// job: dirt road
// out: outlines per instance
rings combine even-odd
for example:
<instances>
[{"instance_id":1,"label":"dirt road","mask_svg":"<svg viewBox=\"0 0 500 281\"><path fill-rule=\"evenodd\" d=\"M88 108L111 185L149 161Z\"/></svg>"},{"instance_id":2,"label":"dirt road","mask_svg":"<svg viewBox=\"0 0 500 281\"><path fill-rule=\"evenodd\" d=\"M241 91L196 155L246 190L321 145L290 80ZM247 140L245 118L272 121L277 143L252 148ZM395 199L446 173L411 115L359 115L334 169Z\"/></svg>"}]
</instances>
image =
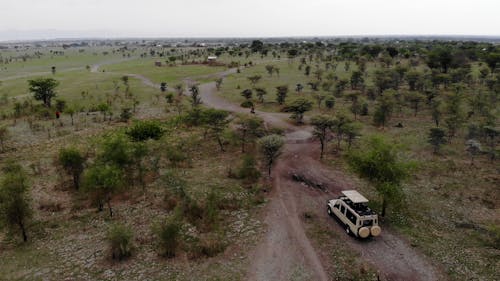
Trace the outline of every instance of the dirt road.
<instances>
[{"instance_id":1,"label":"dirt road","mask_svg":"<svg viewBox=\"0 0 500 281\"><path fill-rule=\"evenodd\" d=\"M296 127L288 122L288 115L279 113L267 113L256 110L256 115L264 119L267 125L285 129L286 144L283 152L273 169L273 189L270 197L270 201L265 210L267 230L259 243L250 255L250 264L246 280L290 280L298 274L303 280L330 280L329 274L325 269L330 261L320 257L329 257L329 253L325 253L320 249L315 249L306 235L301 217L305 211L313 211L325 226L331 230L343 235L337 235L354 250L362 259L376 268L380 275L381 280L427 281L432 280L445 280L440 271L431 264L402 238L385 227L381 236L371 240L361 241L346 235L340 225L326 215L326 200L339 195L341 190L357 188L346 175L319 162L319 145L311 139L311 127ZM218 96L214 82L200 85L200 91L204 105L239 113L249 113L248 109L242 108ZM293 172L299 172L310 180L319 183L323 183L324 190L311 188L292 180ZM160 87L142 75L126 74L141 80L146 85L156 88ZM218 75L224 76L235 72L233 69ZM186 84L193 83L195 78L185 80Z\"/></svg>"}]
</instances>

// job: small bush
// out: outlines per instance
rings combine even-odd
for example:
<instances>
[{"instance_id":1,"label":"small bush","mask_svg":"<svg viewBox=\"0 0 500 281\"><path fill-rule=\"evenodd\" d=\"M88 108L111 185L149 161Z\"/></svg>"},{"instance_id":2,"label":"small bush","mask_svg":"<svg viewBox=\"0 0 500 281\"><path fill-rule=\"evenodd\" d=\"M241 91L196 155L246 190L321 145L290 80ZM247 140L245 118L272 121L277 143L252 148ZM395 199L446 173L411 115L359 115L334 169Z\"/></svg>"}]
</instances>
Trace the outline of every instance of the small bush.
<instances>
[{"instance_id":1,"label":"small bush","mask_svg":"<svg viewBox=\"0 0 500 281\"><path fill-rule=\"evenodd\" d=\"M158 236L161 254L163 256L169 258L175 257L178 251L179 246L180 242L181 230L181 226L180 221L179 223L175 217L170 220L158 226L155 231L157 236Z\"/></svg>"},{"instance_id":2,"label":"small bush","mask_svg":"<svg viewBox=\"0 0 500 281\"><path fill-rule=\"evenodd\" d=\"M132 117L132 113L130 108L122 108L122 110L120 114L120 119L122 122L126 122Z\"/></svg>"},{"instance_id":3,"label":"small bush","mask_svg":"<svg viewBox=\"0 0 500 281\"><path fill-rule=\"evenodd\" d=\"M188 157L180 148L176 147L170 147L170 146L166 148L166 153L167 159L173 164L171 165L177 166L178 164L183 162L187 160L189 158Z\"/></svg>"},{"instance_id":4,"label":"small bush","mask_svg":"<svg viewBox=\"0 0 500 281\"><path fill-rule=\"evenodd\" d=\"M255 182L256 181L260 178L261 174L257 168L256 167L256 162L253 156L251 155L245 155L244 154L242 163L238 170L237 174L238 178L251 181L251 182Z\"/></svg>"},{"instance_id":5,"label":"small bush","mask_svg":"<svg viewBox=\"0 0 500 281\"><path fill-rule=\"evenodd\" d=\"M243 102L242 102L240 106L244 108L251 108L253 106L253 102L248 100L247 100Z\"/></svg>"},{"instance_id":6,"label":"small bush","mask_svg":"<svg viewBox=\"0 0 500 281\"><path fill-rule=\"evenodd\" d=\"M148 139L152 139L157 140L161 138L164 133L164 131L158 122L152 121L142 121L134 124L134 126L125 133L134 141L144 141Z\"/></svg>"},{"instance_id":7,"label":"small bush","mask_svg":"<svg viewBox=\"0 0 500 281\"><path fill-rule=\"evenodd\" d=\"M128 227L124 225L119 224L115 224L110 227L108 232L107 239L108 239L113 259L118 260L122 260L131 256L133 247L132 242L133 237L132 230Z\"/></svg>"},{"instance_id":8,"label":"small bush","mask_svg":"<svg viewBox=\"0 0 500 281\"><path fill-rule=\"evenodd\" d=\"M226 247L223 241L222 237L220 237L216 235L210 235L201 239L200 238L200 243L201 253L208 257L213 257L220 253L224 251Z\"/></svg>"}]
</instances>

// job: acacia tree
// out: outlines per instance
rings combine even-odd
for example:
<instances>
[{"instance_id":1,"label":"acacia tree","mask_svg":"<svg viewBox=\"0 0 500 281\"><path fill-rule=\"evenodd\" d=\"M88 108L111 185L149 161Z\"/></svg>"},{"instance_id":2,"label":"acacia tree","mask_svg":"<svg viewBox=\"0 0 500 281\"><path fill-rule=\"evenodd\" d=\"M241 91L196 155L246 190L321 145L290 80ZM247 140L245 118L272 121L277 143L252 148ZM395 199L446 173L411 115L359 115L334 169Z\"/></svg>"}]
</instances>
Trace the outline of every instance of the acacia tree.
<instances>
[{"instance_id":1,"label":"acacia tree","mask_svg":"<svg viewBox=\"0 0 500 281\"><path fill-rule=\"evenodd\" d=\"M367 179L370 183L374 185L378 193L382 198L382 207L381 216L385 216L387 207L389 203L396 203L404 196L401 189L401 184L409 175L410 163L403 162L398 159L396 149L380 136L373 136L368 142L366 148L359 149L350 151L348 164L361 177Z\"/></svg>"},{"instance_id":2,"label":"acacia tree","mask_svg":"<svg viewBox=\"0 0 500 281\"><path fill-rule=\"evenodd\" d=\"M83 186L83 191L93 194L98 201L99 210L103 209L104 204L107 204L110 216L111 218L113 214L111 203L112 196L124 186L123 180L124 176L123 171L118 166L110 164L98 164L89 168L84 175Z\"/></svg>"},{"instance_id":3,"label":"acacia tree","mask_svg":"<svg viewBox=\"0 0 500 281\"><path fill-rule=\"evenodd\" d=\"M276 68L272 65L266 65L265 68L269 75L270 76L272 77L273 71L274 73L274 68Z\"/></svg>"},{"instance_id":4,"label":"acacia tree","mask_svg":"<svg viewBox=\"0 0 500 281\"><path fill-rule=\"evenodd\" d=\"M267 91L263 88L255 88L256 94L258 99L260 103L263 103L264 101L264 97L267 93Z\"/></svg>"},{"instance_id":5,"label":"acacia tree","mask_svg":"<svg viewBox=\"0 0 500 281\"><path fill-rule=\"evenodd\" d=\"M335 119L330 116L326 115L319 115L311 118L311 124L313 125L314 129L313 134L320 142L320 159L322 159L327 142L328 133L331 129L334 124L334 120Z\"/></svg>"},{"instance_id":6,"label":"acacia tree","mask_svg":"<svg viewBox=\"0 0 500 281\"><path fill-rule=\"evenodd\" d=\"M260 75L254 75L246 78L250 81L250 82L252 85L252 87L255 87L257 83L261 80L262 76Z\"/></svg>"},{"instance_id":7,"label":"acacia tree","mask_svg":"<svg viewBox=\"0 0 500 281\"><path fill-rule=\"evenodd\" d=\"M231 121L228 119L229 115L229 112L222 110L212 109L208 109L203 112L203 120L207 127L209 131L216 139L219 145L222 152L225 151L221 137L223 132L228 126Z\"/></svg>"},{"instance_id":8,"label":"acacia tree","mask_svg":"<svg viewBox=\"0 0 500 281\"><path fill-rule=\"evenodd\" d=\"M59 164L63 167L66 172L72 176L73 180L74 189L78 190L80 185L80 177L84 169L85 158L78 149L71 147L70 148L60 149L58 157Z\"/></svg>"},{"instance_id":9,"label":"acacia tree","mask_svg":"<svg viewBox=\"0 0 500 281\"><path fill-rule=\"evenodd\" d=\"M281 153L284 142L281 136L274 134L265 136L258 140L261 151L266 160L268 171L268 175L271 176L271 169L273 164L275 160Z\"/></svg>"},{"instance_id":10,"label":"acacia tree","mask_svg":"<svg viewBox=\"0 0 500 281\"><path fill-rule=\"evenodd\" d=\"M237 128L238 136L240 140L242 147L242 153L246 152L245 151L245 144L252 141L259 136L262 132L263 120L259 118L253 117L241 117L237 122Z\"/></svg>"},{"instance_id":11,"label":"acacia tree","mask_svg":"<svg viewBox=\"0 0 500 281\"><path fill-rule=\"evenodd\" d=\"M252 97L252 95L253 93L251 89L246 89L242 91L241 94L248 102Z\"/></svg>"},{"instance_id":12,"label":"acacia tree","mask_svg":"<svg viewBox=\"0 0 500 281\"><path fill-rule=\"evenodd\" d=\"M5 147L4 145L5 141L9 138L9 131L7 127L5 126L0 126L0 142L1 152L3 152L5 151Z\"/></svg>"},{"instance_id":13,"label":"acacia tree","mask_svg":"<svg viewBox=\"0 0 500 281\"><path fill-rule=\"evenodd\" d=\"M292 104L288 106L288 110L292 113L291 118L296 121L297 124L301 124L303 123L303 119L304 113L312 109L312 102L308 100L303 98L298 98L300 99L295 100Z\"/></svg>"},{"instance_id":14,"label":"acacia tree","mask_svg":"<svg viewBox=\"0 0 500 281\"><path fill-rule=\"evenodd\" d=\"M470 166L474 165L474 157L479 154L482 150L481 145L477 140L471 139L466 141L466 150L469 154L471 158Z\"/></svg>"},{"instance_id":15,"label":"acacia tree","mask_svg":"<svg viewBox=\"0 0 500 281\"><path fill-rule=\"evenodd\" d=\"M46 107L51 107L51 102L52 98L56 96L55 89L60 83L54 79L50 78L37 78L39 79L28 80L29 86L29 91L34 94L34 98L37 100L41 100Z\"/></svg>"},{"instance_id":16,"label":"acacia tree","mask_svg":"<svg viewBox=\"0 0 500 281\"><path fill-rule=\"evenodd\" d=\"M288 93L288 87L287 85L284 85L276 87L276 92L277 90L276 97L277 101L281 106L284 103Z\"/></svg>"},{"instance_id":17,"label":"acacia tree","mask_svg":"<svg viewBox=\"0 0 500 281\"><path fill-rule=\"evenodd\" d=\"M223 78L221 77L217 78L215 81L216 89L219 90L220 90L223 83Z\"/></svg>"},{"instance_id":18,"label":"acacia tree","mask_svg":"<svg viewBox=\"0 0 500 281\"><path fill-rule=\"evenodd\" d=\"M392 114L394 106L394 100L393 95L386 91L383 96L379 98L379 103L375 110L373 119L375 124L376 125L380 125L384 128L387 122L390 118Z\"/></svg>"},{"instance_id":19,"label":"acacia tree","mask_svg":"<svg viewBox=\"0 0 500 281\"><path fill-rule=\"evenodd\" d=\"M20 230L24 242L28 241L27 229L29 221L33 217L33 212L30 203L29 189L27 177L22 167L16 163L10 162L3 168L4 175L0 183L0 222L6 226L12 231Z\"/></svg>"},{"instance_id":20,"label":"acacia tree","mask_svg":"<svg viewBox=\"0 0 500 281\"><path fill-rule=\"evenodd\" d=\"M192 85L189 90L191 94L191 103L193 108L196 107L202 103L201 98L199 95L199 87L196 85Z\"/></svg>"},{"instance_id":21,"label":"acacia tree","mask_svg":"<svg viewBox=\"0 0 500 281\"><path fill-rule=\"evenodd\" d=\"M434 149L434 153L436 154L439 152L441 145L445 144L447 142L445 138L445 132L443 129L439 128L431 128L429 134L428 138L428 142L432 145Z\"/></svg>"}]
</instances>

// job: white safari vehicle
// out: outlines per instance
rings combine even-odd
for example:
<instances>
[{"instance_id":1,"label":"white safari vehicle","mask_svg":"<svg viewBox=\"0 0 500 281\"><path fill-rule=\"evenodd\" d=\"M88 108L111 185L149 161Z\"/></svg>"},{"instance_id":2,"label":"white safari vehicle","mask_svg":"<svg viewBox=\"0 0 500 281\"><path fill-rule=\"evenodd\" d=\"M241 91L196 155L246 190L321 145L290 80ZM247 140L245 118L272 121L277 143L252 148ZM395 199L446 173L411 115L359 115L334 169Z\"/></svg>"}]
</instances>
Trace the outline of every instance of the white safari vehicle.
<instances>
[{"instance_id":1,"label":"white safari vehicle","mask_svg":"<svg viewBox=\"0 0 500 281\"><path fill-rule=\"evenodd\" d=\"M370 236L379 236L381 232L381 229L378 224L378 215L370 209L367 205L368 200L358 192L354 190L348 190L346 191L342 191L342 195L337 199L332 199L327 202L327 211L330 216L337 217L345 227L347 234L351 233L360 238L367 238Z\"/></svg>"}]
</instances>

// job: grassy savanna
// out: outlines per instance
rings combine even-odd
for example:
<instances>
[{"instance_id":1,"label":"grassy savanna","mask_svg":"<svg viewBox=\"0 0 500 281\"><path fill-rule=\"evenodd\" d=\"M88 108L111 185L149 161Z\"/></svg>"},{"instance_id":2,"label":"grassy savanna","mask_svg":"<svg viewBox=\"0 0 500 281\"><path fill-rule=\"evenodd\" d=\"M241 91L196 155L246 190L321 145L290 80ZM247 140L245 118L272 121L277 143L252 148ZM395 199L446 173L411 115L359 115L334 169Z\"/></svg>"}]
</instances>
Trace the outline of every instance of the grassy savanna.
<instances>
[{"instance_id":1,"label":"grassy savanna","mask_svg":"<svg viewBox=\"0 0 500 281\"><path fill-rule=\"evenodd\" d=\"M113 48L109 47L88 47L65 49L58 47L42 47L35 48L12 50L0 50L0 58L3 60L8 60L8 63L1 64L0 71L0 79L8 79L11 77L16 77L41 72L50 74L54 65L57 72L79 69L84 70L87 65L92 65L99 62L110 61L123 58L122 52L115 52Z\"/></svg>"}]
</instances>

